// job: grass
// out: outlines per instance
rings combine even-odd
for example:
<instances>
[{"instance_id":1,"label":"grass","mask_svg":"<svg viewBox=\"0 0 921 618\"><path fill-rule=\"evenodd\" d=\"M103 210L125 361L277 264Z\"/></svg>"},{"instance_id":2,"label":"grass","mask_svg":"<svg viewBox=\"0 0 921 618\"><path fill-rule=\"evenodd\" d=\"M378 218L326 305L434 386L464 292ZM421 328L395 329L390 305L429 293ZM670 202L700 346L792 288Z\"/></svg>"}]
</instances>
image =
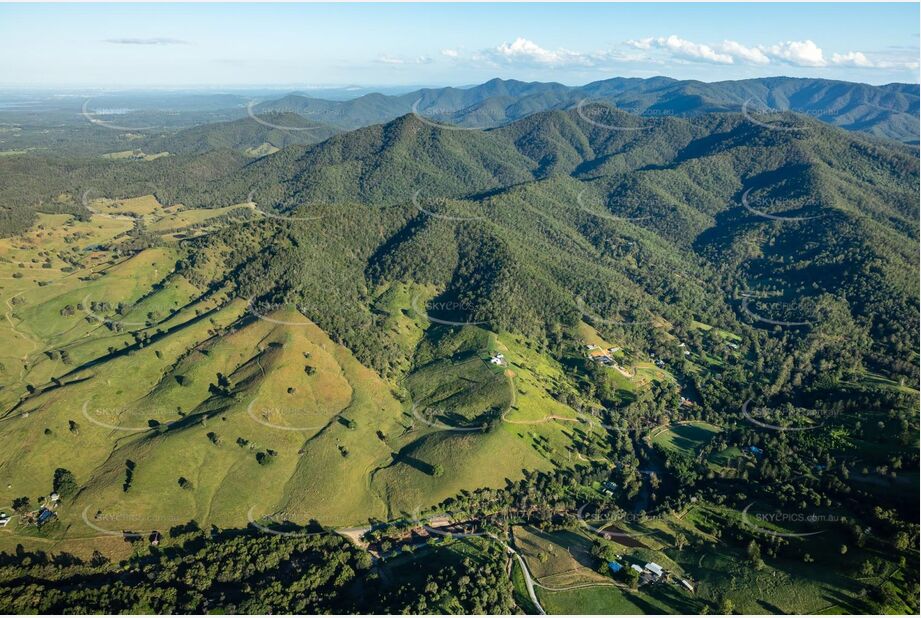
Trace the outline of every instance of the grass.
<instances>
[{"instance_id":1,"label":"grass","mask_svg":"<svg viewBox=\"0 0 921 618\"><path fill-rule=\"evenodd\" d=\"M687 421L689 422L674 423L665 428L661 428L653 433L652 439L653 443L671 451L681 452L688 455L693 455L703 446L722 430L717 426L701 421Z\"/></svg>"},{"instance_id":2,"label":"grass","mask_svg":"<svg viewBox=\"0 0 921 618\"><path fill-rule=\"evenodd\" d=\"M104 154L102 158L116 160L133 159L147 161L152 161L162 157L169 156L169 152L163 152L151 154L147 154L140 150L125 150Z\"/></svg>"},{"instance_id":3,"label":"grass","mask_svg":"<svg viewBox=\"0 0 921 618\"><path fill-rule=\"evenodd\" d=\"M660 583L645 586L636 591L630 590L607 574L601 574L594 570L599 561L591 555L593 538L583 530L569 530L546 532L530 527L517 526L513 530L516 546L526 559L533 577L540 586L536 587L538 597L547 612L553 614L594 614L697 613L697 604L690 596L673 584ZM620 550L625 557L620 561L625 565L655 561L675 572L682 572L668 557L658 551L625 547Z\"/></svg>"},{"instance_id":4,"label":"grass","mask_svg":"<svg viewBox=\"0 0 921 618\"><path fill-rule=\"evenodd\" d=\"M722 338L730 340L734 342L738 342L742 340L741 336L719 328L715 328L712 326L692 319L691 324L692 328L708 332L712 331Z\"/></svg>"},{"instance_id":5,"label":"grass","mask_svg":"<svg viewBox=\"0 0 921 618\"><path fill-rule=\"evenodd\" d=\"M679 608L673 607L656 596L643 590L631 591L613 587L592 587L559 592L540 590L539 599L545 610L550 614L622 615L664 614L673 613L682 613Z\"/></svg>"},{"instance_id":6,"label":"grass","mask_svg":"<svg viewBox=\"0 0 921 618\"><path fill-rule=\"evenodd\" d=\"M864 384L888 388L904 393L916 395L920 392L910 384L900 383L875 373L868 371L864 371L859 381Z\"/></svg>"},{"instance_id":7,"label":"grass","mask_svg":"<svg viewBox=\"0 0 921 618\"><path fill-rule=\"evenodd\" d=\"M527 562L532 575L537 582L552 588L561 588L590 583L612 584L611 577L597 573L594 568L598 560L591 555L592 541L580 532L570 531L545 532L535 528L526 526L513 527L513 534L517 548Z\"/></svg>"}]
</instances>

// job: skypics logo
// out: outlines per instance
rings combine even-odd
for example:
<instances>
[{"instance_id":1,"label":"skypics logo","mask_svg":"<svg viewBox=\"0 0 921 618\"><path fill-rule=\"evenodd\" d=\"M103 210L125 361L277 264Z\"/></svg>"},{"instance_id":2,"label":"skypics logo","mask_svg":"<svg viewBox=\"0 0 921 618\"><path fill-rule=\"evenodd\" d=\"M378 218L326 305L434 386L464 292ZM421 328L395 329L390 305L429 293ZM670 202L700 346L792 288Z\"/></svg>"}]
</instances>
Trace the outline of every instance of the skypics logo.
<instances>
[{"instance_id":1,"label":"skypics logo","mask_svg":"<svg viewBox=\"0 0 921 618\"><path fill-rule=\"evenodd\" d=\"M577 114L581 119L595 127L611 131L634 132L648 130L654 128L653 126L635 125L634 126L617 124L613 123L612 118L615 110L611 106L598 102L593 103L583 97L577 104L575 108ZM585 108L590 105L589 109Z\"/></svg>"},{"instance_id":2,"label":"skypics logo","mask_svg":"<svg viewBox=\"0 0 921 618\"><path fill-rule=\"evenodd\" d=\"M580 295L576 299L576 304L577 308L582 314L586 318L597 324L603 324L612 326L635 325L650 325L656 323L652 318L630 319L620 319L620 316L616 317L611 316L605 312L601 312L586 303Z\"/></svg>"},{"instance_id":3,"label":"skypics logo","mask_svg":"<svg viewBox=\"0 0 921 618\"><path fill-rule=\"evenodd\" d=\"M136 312L139 305L132 306L121 303L112 304L104 301L93 301L88 293L83 299L79 306L90 320L105 324L117 330L150 327L173 314L177 309L176 305L155 304L145 303L139 307L145 312L145 318L142 322L136 318L130 320L119 317L109 317L105 314L114 311L116 316L129 316Z\"/></svg>"},{"instance_id":4,"label":"skypics logo","mask_svg":"<svg viewBox=\"0 0 921 618\"><path fill-rule=\"evenodd\" d=\"M751 509L756 503L752 502L743 509L741 516L743 525L766 536L788 538L804 538L818 535L825 532L828 524L835 524L848 521L844 518L830 513L814 513L777 511L758 513L752 513ZM815 527L820 525L826 525L822 529L805 532L791 532L787 531L789 527Z\"/></svg>"},{"instance_id":5,"label":"skypics logo","mask_svg":"<svg viewBox=\"0 0 921 618\"><path fill-rule=\"evenodd\" d=\"M133 404L91 408L89 399L83 403L81 410L83 417L94 424L107 429L134 433L155 431L167 428L180 421L176 420L167 421L162 419L178 414L178 410L159 407L147 408L140 407ZM77 431L78 427L71 425L71 431Z\"/></svg>"},{"instance_id":6,"label":"skypics logo","mask_svg":"<svg viewBox=\"0 0 921 618\"><path fill-rule=\"evenodd\" d=\"M250 299L247 307L246 312L261 320L271 323L279 325L299 327L305 327L313 325L313 322L308 319L303 317L308 311L302 306L294 303L276 303L265 301L256 301ZM287 316L292 309L297 311L301 316L301 318L291 319L286 319L277 316L283 315Z\"/></svg>"},{"instance_id":7,"label":"skypics logo","mask_svg":"<svg viewBox=\"0 0 921 618\"><path fill-rule=\"evenodd\" d=\"M429 321L437 324L453 326L471 326L487 324L487 321L471 319L477 309L466 301L460 300L422 301L418 294L411 299L410 306L416 314L425 316Z\"/></svg>"},{"instance_id":8,"label":"skypics logo","mask_svg":"<svg viewBox=\"0 0 921 618\"><path fill-rule=\"evenodd\" d=\"M259 102L255 100L250 100L246 106L246 110L248 117L263 126L288 132L304 132L315 131L321 128L320 126L306 127L285 126L270 121L257 115L254 110L255 105ZM292 108L280 108L273 106L270 113L277 114L291 113L300 116L302 111Z\"/></svg>"},{"instance_id":9,"label":"skypics logo","mask_svg":"<svg viewBox=\"0 0 921 618\"><path fill-rule=\"evenodd\" d=\"M253 399L248 405L246 411L249 417L259 424L275 429L286 431L317 431L327 426L333 420L327 420L318 424L312 423L306 426L304 417L310 413L303 407L286 407L262 405L257 405L257 400ZM290 420L291 424L279 424L283 420Z\"/></svg>"},{"instance_id":10,"label":"skypics logo","mask_svg":"<svg viewBox=\"0 0 921 618\"><path fill-rule=\"evenodd\" d=\"M585 202L583 196L587 190L583 188L577 195L576 199L579 209L595 217L615 221L637 221L651 218L650 216L630 217L625 217L612 214L608 212L601 212L593 208L588 207ZM599 209L605 210L603 204Z\"/></svg>"},{"instance_id":11,"label":"skypics logo","mask_svg":"<svg viewBox=\"0 0 921 618\"><path fill-rule=\"evenodd\" d=\"M798 432L815 430L825 426L826 419L838 417L837 411L807 410L792 407L786 411L779 409L760 406L752 407L751 403L753 399L749 398L743 404L741 409L742 415L747 421L756 426L765 429L782 432Z\"/></svg>"},{"instance_id":12,"label":"skypics logo","mask_svg":"<svg viewBox=\"0 0 921 618\"><path fill-rule=\"evenodd\" d=\"M423 206L420 200L421 189L413 193L411 200L414 207L419 211L429 216L440 219L451 221L469 221L481 219L485 219L485 215L475 214L447 214L447 212L436 211L431 204L427 207ZM438 198L442 203L441 205L446 209L451 208L461 201L442 198ZM464 204L474 204L471 202L463 201ZM429 200L434 204L435 200Z\"/></svg>"},{"instance_id":13,"label":"skypics logo","mask_svg":"<svg viewBox=\"0 0 921 618\"><path fill-rule=\"evenodd\" d=\"M607 540L620 541L654 535L656 531L638 531L630 530L631 526L644 526L648 523L667 519L663 513L628 513L618 508L604 505L590 507L589 502L581 506L576 513L580 525L595 534Z\"/></svg>"},{"instance_id":14,"label":"skypics logo","mask_svg":"<svg viewBox=\"0 0 921 618\"><path fill-rule=\"evenodd\" d=\"M294 523L298 521L315 522L314 516L304 512L278 511L260 516L255 515L258 506L254 505L247 510L247 519L249 524L260 532L277 536L296 537L308 537L333 534L333 530L328 530L314 523L305 525Z\"/></svg>"},{"instance_id":15,"label":"skypics logo","mask_svg":"<svg viewBox=\"0 0 921 618\"><path fill-rule=\"evenodd\" d=\"M810 216L788 216L774 215L763 211L764 207L776 204L784 205L783 201L775 201L767 204L761 203L757 204L763 209L754 208L749 199L749 195L753 191L753 187L745 190L741 198L741 204L746 210L760 217L775 221L788 222L806 221L823 217L825 214L814 215Z\"/></svg>"},{"instance_id":16,"label":"skypics logo","mask_svg":"<svg viewBox=\"0 0 921 618\"><path fill-rule=\"evenodd\" d=\"M776 320L765 317L751 310L749 303L751 299L757 300L759 298L748 292L742 292L740 296L740 307L743 313L747 315L754 321L761 322L775 326L790 327L801 327L812 326L812 322L806 321L788 321Z\"/></svg>"},{"instance_id":17,"label":"skypics logo","mask_svg":"<svg viewBox=\"0 0 921 618\"><path fill-rule=\"evenodd\" d=\"M461 424L463 421L457 419L457 424L450 424L439 419L456 420L460 415L455 412L441 408L433 407L424 407L420 409L414 402L411 408L411 413L414 419L419 421L435 429L443 431L466 432L483 432L488 428L488 424L481 423L477 425Z\"/></svg>"},{"instance_id":18,"label":"skypics logo","mask_svg":"<svg viewBox=\"0 0 921 618\"><path fill-rule=\"evenodd\" d=\"M623 541L629 546L635 544L626 540L655 535L656 531L642 531L630 529L643 527L653 522L668 519L664 513L627 513L616 507L584 504L580 509L562 508L545 509L509 507L489 513L471 513L456 511L444 511L423 515L421 507L415 508L411 520L401 523L400 530L424 529L429 535L454 538L481 537L487 536L497 538L500 532L515 522L527 523L537 517L559 522L576 522L587 530L606 540Z\"/></svg>"},{"instance_id":19,"label":"skypics logo","mask_svg":"<svg viewBox=\"0 0 921 618\"><path fill-rule=\"evenodd\" d=\"M190 519L172 515L160 515L149 513L136 513L120 511L106 512L98 510L91 518L89 514L91 507L87 505L81 513L83 523L91 529L105 535L121 537L130 540L139 540L157 533L157 529L151 526L164 527L178 525ZM143 525L144 529L135 529L139 525Z\"/></svg>"},{"instance_id":20,"label":"skypics logo","mask_svg":"<svg viewBox=\"0 0 921 618\"><path fill-rule=\"evenodd\" d=\"M755 99L753 96L744 101L741 107L741 113L751 123L769 130L790 132L799 131L806 131L810 128L807 122L797 116L802 115L820 119L824 117L839 117L843 110L836 108L805 107L796 110L773 108ZM890 113L898 110L891 107L886 107L864 101L859 104L860 107L873 108L884 113Z\"/></svg>"},{"instance_id":21,"label":"skypics logo","mask_svg":"<svg viewBox=\"0 0 921 618\"><path fill-rule=\"evenodd\" d=\"M247 196L247 203L252 205L254 210L264 216L269 218L286 221L299 222L313 221L325 218L329 215L323 214L306 216L300 215L291 215L270 211L260 207L254 199L255 194L255 190L251 190ZM319 206L319 204L305 204L301 207L310 205Z\"/></svg>"},{"instance_id":22,"label":"skypics logo","mask_svg":"<svg viewBox=\"0 0 921 618\"><path fill-rule=\"evenodd\" d=\"M795 120L795 116L788 110L778 110L769 108L761 105L752 97L744 101L741 107L741 113L748 121L758 126L772 130L789 132L794 131L804 131L807 127L801 124L797 125L781 124ZM775 121L770 121L771 116L778 119ZM755 114L759 114L763 118L758 118Z\"/></svg>"},{"instance_id":23,"label":"skypics logo","mask_svg":"<svg viewBox=\"0 0 921 618\"><path fill-rule=\"evenodd\" d=\"M423 123L434 128L443 130L462 131L484 131L489 127L472 127L460 126L438 122L422 114L419 109L423 99L421 97L412 104L411 112L414 117ZM460 110L445 108L427 107L425 112L431 116L448 115L457 113Z\"/></svg>"},{"instance_id":24,"label":"skypics logo","mask_svg":"<svg viewBox=\"0 0 921 618\"><path fill-rule=\"evenodd\" d=\"M91 99L86 99L83 104L81 110L81 115L90 123L96 126L118 131L139 132L154 129L154 126L149 126L133 127L117 124L111 121L102 119L101 117L119 116L128 114L136 110L124 109L107 109L96 111L90 111L89 106Z\"/></svg>"}]
</instances>

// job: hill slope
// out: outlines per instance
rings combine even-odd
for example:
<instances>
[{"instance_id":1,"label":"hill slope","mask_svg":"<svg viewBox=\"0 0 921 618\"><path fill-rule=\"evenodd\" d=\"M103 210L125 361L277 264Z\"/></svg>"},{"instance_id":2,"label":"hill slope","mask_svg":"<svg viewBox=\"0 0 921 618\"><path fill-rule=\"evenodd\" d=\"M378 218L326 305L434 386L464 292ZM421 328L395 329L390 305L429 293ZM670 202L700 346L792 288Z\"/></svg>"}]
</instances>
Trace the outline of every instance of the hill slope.
<instances>
[{"instance_id":1,"label":"hill slope","mask_svg":"<svg viewBox=\"0 0 921 618\"><path fill-rule=\"evenodd\" d=\"M774 119L783 111L803 113L842 128L911 143L918 142L919 95L917 86L908 84L890 84L879 86L820 79L778 77L708 83L696 81L656 77L647 79L631 78L612 78L577 87L568 87L558 84L495 79L471 88L422 89L402 95L369 94L350 101L329 101L296 95L262 103L257 109L290 111L314 120L350 129L387 121L414 111L435 121L470 127L488 127L502 125L540 111L572 108L588 102L606 102L632 113L651 116L686 116L706 113L747 111L752 117Z\"/></svg>"}]
</instances>

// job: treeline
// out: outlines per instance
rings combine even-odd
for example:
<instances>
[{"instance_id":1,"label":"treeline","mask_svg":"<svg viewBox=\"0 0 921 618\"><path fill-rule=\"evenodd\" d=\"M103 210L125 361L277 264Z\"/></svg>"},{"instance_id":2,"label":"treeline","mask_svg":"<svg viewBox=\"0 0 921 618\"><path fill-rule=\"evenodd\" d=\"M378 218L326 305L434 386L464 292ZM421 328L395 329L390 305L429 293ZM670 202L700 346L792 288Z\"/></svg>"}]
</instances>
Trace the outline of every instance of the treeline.
<instances>
[{"instance_id":1,"label":"treeline","mask_svg":"<svg viewBox=\"0 0 921 618\"><path fill-rule=\"evenodd\" d=\"M277 535L249 530L202 531L193 522L171 530L157 546L149 546L147 536L125 539L136 546L133 558L115 564L98 552L88 561L69 555L26 551L20 547L14 555L0 554L0 611L11 614L93 614L98 613L171 614L312 614L425 613L508 614L516 611L505 567L504 551L497 545L484 543L475 551L460 555L446 543L434 543L412 559L419 561L417 569L382 580L372 566L372 556L336 534L302 535L297 531ZM425 568L427 560L440 564L441 568ZM418 568L425 574L420 580Z\"/></svg>"}]
</instances>

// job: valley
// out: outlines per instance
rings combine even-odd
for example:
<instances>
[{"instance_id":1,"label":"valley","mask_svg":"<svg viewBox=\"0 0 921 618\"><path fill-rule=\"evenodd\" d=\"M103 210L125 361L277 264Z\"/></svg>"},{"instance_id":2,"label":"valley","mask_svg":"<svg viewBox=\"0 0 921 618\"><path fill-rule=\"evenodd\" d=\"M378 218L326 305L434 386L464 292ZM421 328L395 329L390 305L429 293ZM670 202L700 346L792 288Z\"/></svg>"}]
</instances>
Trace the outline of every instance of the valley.
<instances>
[{"instance_id":1,"label":"valley","mask_svg":"<svg viewBox=\"0 0 921 618\"><path fill-rule=\"evenodd\" d=\"M369 126L332 128L287 112L176 129L132 147L53 158L27 151L0 158L5 217L0 249L0 512L0 606L8 609L140 611L381 611L421 613L905 613L917 610L918 366L918 160L913 147L792 114L784 132L729 111L639 117L600 103L588 122L575 106L541 109L484 130L458 131L410 113ZM78 580L107 595L106 602L75 592ZM50 178L36 187L35 168Z\"/></svg>"}]
</instances>

